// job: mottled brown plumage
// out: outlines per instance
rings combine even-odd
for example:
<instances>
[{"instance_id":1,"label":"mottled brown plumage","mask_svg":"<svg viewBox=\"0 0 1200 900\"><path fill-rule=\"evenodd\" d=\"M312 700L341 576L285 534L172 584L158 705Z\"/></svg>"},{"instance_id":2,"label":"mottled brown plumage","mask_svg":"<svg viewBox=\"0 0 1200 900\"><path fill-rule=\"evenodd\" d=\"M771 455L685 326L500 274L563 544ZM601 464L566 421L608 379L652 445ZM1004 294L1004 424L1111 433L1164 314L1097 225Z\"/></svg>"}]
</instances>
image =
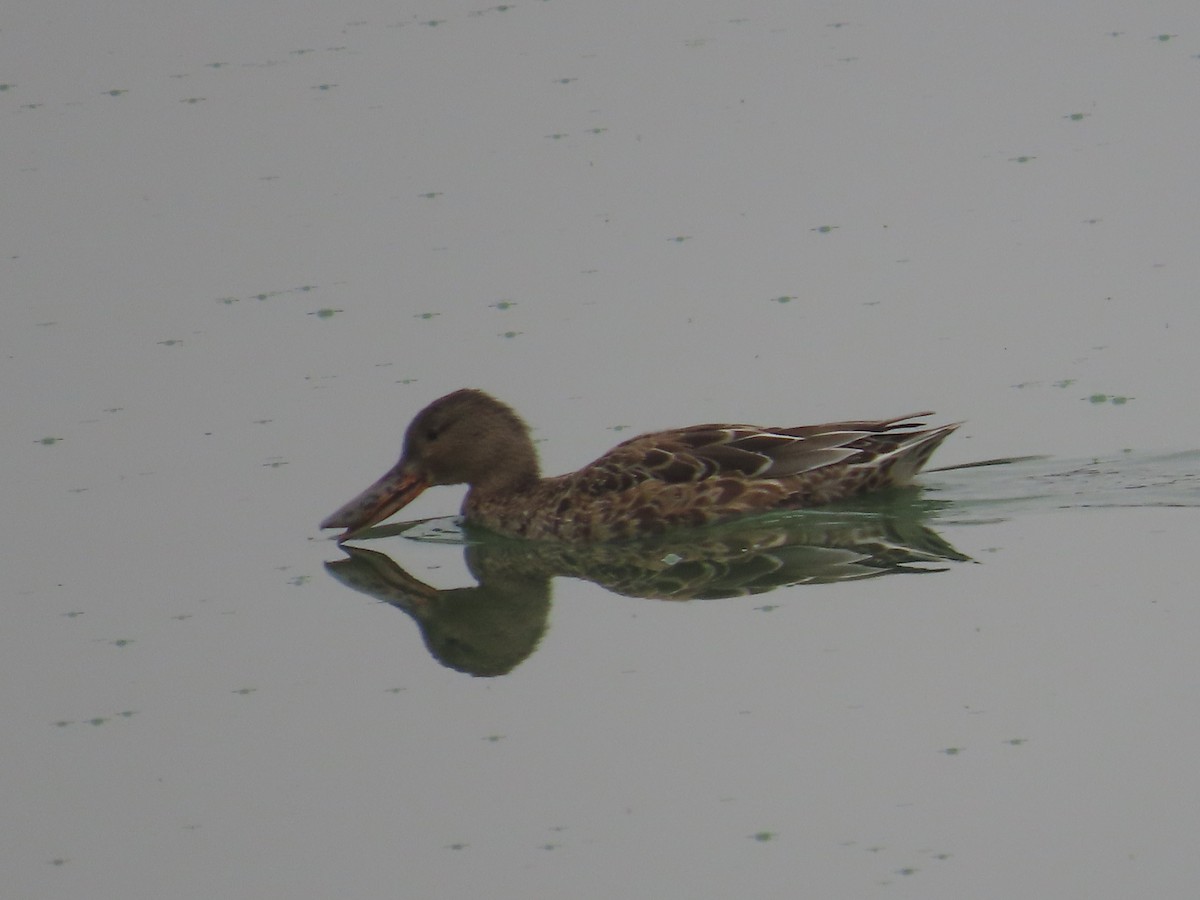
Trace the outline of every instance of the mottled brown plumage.
<instances>
[{"instance_id":1,"label":"mottled brown plumage","mask_svg":"<svg viewBox=\"0 0 1200 900\"><path fill-rule=\"evenodd\" d=\"M462 389L441 398L419 413L407 429L401 460L381 479L321 523L321 528L346 528L341 541L395 513L430 485L467 483L470 488L461 510L467 522L508 536L580 542L614 540L660 533L672 527L702 525L750 512L818 506L864 492L908 483L958 423L927 428L912 419L927 412L879 421L853 421L783 428L712 424L646 434L627 440L576 472L549 478L540 477L538 460L527 426L511 408L479 390Z\"/></svg>"}]
</instances>

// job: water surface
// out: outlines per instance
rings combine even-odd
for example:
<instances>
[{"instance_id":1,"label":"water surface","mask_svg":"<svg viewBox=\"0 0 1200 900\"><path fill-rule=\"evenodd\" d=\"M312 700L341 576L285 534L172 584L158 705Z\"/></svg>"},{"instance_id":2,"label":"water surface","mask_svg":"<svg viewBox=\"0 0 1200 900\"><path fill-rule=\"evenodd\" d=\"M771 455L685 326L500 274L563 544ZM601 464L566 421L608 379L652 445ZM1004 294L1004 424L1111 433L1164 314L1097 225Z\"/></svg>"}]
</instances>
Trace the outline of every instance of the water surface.
<instances>
[{"instance_id":1,"label":"water surface","mask_svg":"<svg viewBox=\"0 0 1200 900\"><path fill-rule=\"evenodd\" d=\"M1002 896L1180 896L1197 884L1197 609L1186 567L1196 544L1197 253L1194 88L1200 67L1200 22L1191 3L1062 3L1053 8L669 3L526 2L496 6L438 3L222 7L118 2L93 15L58 1L11 11L0 32L3 195L5 547L0 665L4 888L15 897L455 897ZM966 424L938 453L934 465L1039 453L1043 461L929 474L899 520L872 509L832 543L753 557L753 574L670 548L654 562L493 555L396 533L362 544L405 573L408 594L452 611L435 620L347 586L325 566L346 558L315 524L394 461L405 422L431 399L463 385L488 388L529 417L548 472L568 471L638 431L717 420L788 424L933 410ZM457 511L461 489L429 490L404 515L438 520ZM517 606L477 612L480 570ZM916 558L898 561L889 551L918 537ZM502 639L472 656L479 633Z\"/></svg>"}]
</instances>

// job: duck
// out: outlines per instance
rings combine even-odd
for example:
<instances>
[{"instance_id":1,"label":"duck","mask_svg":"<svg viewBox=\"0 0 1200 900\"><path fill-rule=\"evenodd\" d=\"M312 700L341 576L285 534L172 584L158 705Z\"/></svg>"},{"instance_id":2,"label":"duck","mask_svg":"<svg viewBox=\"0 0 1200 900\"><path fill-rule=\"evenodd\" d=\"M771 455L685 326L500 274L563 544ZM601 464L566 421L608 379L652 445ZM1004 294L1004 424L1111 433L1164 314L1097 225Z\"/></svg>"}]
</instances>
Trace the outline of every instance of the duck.
<instances>
[{"instance_id":1,"label":"duck","mask_svg":"<svg viewBox=\"0 0 1200 900\"><path fill-rule=\"evenodd\" d=\"M635 539L682 527L699 527L749 514L816 507L861 494L908 484L960 422L927 427L921 419L934 413L922 412L881 420L860 420L785 427L764 427L740 424L704 424L644 434L626 440L575 472L543 478L529 427L513 408L481 390L466 388L445 395L419 412L407 428L399 461L380 478L320 523L320 529L346 529L336 540L341 543L398 512L430 486L468 484L460 514L465 524L511 538L581 543Z\"/></svg>"}]
</instances>

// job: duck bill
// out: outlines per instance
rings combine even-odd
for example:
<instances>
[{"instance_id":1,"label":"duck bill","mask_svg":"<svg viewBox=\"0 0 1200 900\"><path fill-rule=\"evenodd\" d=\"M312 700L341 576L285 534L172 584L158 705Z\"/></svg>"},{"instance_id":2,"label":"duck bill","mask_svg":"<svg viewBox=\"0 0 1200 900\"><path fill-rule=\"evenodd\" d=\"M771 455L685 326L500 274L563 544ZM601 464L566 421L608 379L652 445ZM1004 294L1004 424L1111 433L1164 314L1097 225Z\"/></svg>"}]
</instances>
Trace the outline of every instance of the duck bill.
<instances>
[{"instance_id":1,"label":"duck bill","mask_svg":"<svg viewBox=\"0 0 1200 900\"><path fill-rule=\"evenodd\" d=\"M397 465L357 496L321 522L320 528L345 528L346 532L338 537L339 543L359 532L387 518L408 504L430 485L424 478L411 470L402 459Z\"/></svg>"}]
</instances>

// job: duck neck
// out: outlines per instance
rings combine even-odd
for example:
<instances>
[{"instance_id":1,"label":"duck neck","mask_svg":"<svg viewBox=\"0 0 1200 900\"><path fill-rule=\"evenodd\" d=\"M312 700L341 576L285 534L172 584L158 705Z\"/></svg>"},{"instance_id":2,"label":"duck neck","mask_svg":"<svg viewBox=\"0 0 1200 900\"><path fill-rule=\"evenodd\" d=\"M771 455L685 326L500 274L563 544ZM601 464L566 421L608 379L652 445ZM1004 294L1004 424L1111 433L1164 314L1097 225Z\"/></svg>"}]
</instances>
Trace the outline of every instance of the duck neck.
<instances>
[{"instance_id":1,"label":"duck neck","mask_svg":"<svg viewBox=\"0 0 1200 900\"><path fill-rule=\"evenodd\" d=\"M472 485L472 489L484 494L510 494L529 490L540 481L540 467L535 449L527 434L511 435L511 437L496 448L495 462L482 477L476 479Z\"/></svg>"}]
</instances>

